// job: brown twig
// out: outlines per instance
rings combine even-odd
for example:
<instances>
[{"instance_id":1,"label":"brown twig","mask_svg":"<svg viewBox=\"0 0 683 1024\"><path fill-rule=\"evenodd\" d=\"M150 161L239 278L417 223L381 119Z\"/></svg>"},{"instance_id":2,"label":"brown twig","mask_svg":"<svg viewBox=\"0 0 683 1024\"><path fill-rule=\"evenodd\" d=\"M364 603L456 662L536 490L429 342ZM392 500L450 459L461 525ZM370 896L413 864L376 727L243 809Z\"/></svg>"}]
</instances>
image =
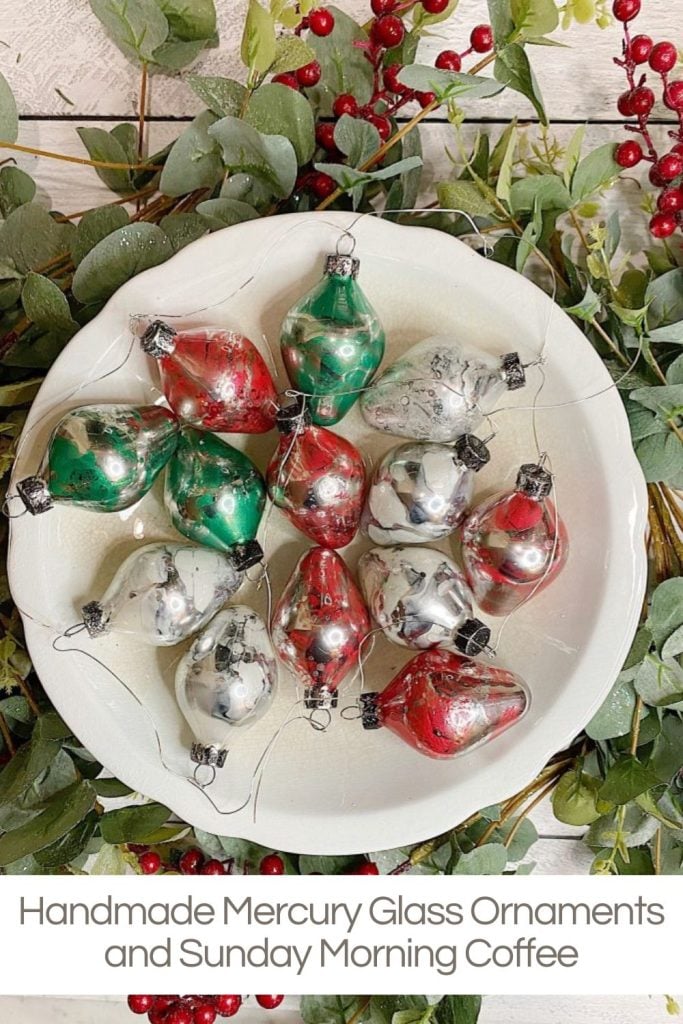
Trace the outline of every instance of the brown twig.
<instances>
[{"instance_id":1,"label":"brown twig","mask_svg":"<svg viewBox=\"0 0 683 1024\"><path fill-rule=\"evenodd\" d=\"M147 102L148 72L148 66L146 62L143 62L141 72L140 90L139 99L138 143L138 160L142 162L145 152L145 133ZM136 200L136 211L139 211L143 204L139 196Z\"/></svg>"},{"instance_id":2,"label":"brown twig","mask_svg":"<svg viewBox=\"0 0 683 1024\"><path fill-rule=\"evenodd\" d=\"M0 149L5 148L35 156L104 169L137 170L162 170L161 166L140 163L134 164L118 162L101 161L67 155L4 141L0 141Z\"/></svg>"},{"instance_id":3,"label":"brown twig","mask_svg":"<svg viewBox=\"0 0 683 1024\"><path fill-rule=\"evenodd\" d=\"M0 734L1 734L10 756L13 757L16 752L16 748L14 744L13 740L5 719L4 715L0 712Z\"/></svg>"},{"instance_id":4,"label":"brown twig","mask_svg":"<svg viewBox=\"0 0 683 1024\"><path fill-rule=\"evenodd\" d=\"M547 796L558 784L564 772L562 772L552 779L535 797L524 809L520 814L512 826L504 841L504 845L508 850L519 829L523 823L531 813Z\"/></svg>"},{"instance_id":5,"label":"brown twig","mask_svg":"<svg viewBox=\"0 0 683 1024\"><path fill-rule=\"evenodd\" d=\"M632 757L636 756L640 731L641 715L644 706L642 698L638 695L635 705L632 718L631 736L629 752Z\"/></svg>"},{"instance_id":6,"label":"brown twig","mask_svg":"<svg viewBox=\"0 0 683 1024\"><path fill-rule=\"evenodd\" d=\"M681 512L676 503L672 506L665 498L663 491L660 486L652 485L650 492L650 496L656 507L659 519L662 525L664 535L675 555L679 564L679 570L683 569L683 544L671 516L672 510L680 516Z\"/></svg>"},{"instance_id":7,"label":"brown twig","mask_svg":"<svg viewBox=\"0 0 683 1024\"><path fill-rule=\"evenodd\" d=\"M369 1005L372 997L370 996L361 996L361 1002L359 1006L346 1023L347 1024L358 1024L358 1022Z\"/></svg>"},{"instance_id":8,"label":"brown twig","mask_svg":"<svg viewBox=\"0 0 683 1024\"><path fill-rule=\"evenodd\" d=\"M653 845L653 865L655 874L660 876L662 869L661 855L662 837L662 828L660 824L655 834Z\"/></svg>"},{"instance_id":9,"label":"brown twig","mask_svg":"<svg viewBox=\"0 0 683 1024\"><path fill-rule=\"evenodd\" d=\"M132 194L106 204L108 206L116 206L128 204L140 198L144 198L158 191L155 185L151 185ZM54 218L58 223L68 222L72 220L79 219L96 209L100 209L103 207L94 207L68 214L60 215Z\"/></svg>"}]
</instances>

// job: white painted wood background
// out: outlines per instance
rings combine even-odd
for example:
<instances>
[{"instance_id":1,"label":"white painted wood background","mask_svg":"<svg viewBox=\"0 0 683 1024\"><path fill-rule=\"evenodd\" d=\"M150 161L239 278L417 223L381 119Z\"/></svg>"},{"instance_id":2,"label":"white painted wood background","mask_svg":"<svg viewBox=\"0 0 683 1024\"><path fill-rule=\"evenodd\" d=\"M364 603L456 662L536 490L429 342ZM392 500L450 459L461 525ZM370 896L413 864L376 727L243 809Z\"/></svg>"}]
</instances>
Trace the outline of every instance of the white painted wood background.
<instances>
[{"instance_id":1,"label":"white painted wood background","mask_svg":"<svg viewBox=\"0 0 683 1024\"><path fill-rule=\"evenodd\" d=\"M668 1015L663 995L635 997L566 995L562 996L485 996L479 1024L664 1024L679 1019ZM0 1020L14 1024L132 1024L143 1019L131 1015L119 997L97 998L46 997L0 997ZM297 998L291 996L276 1012L267 1012L247 1003L236 1019L242 1024L300 1024Z\"/></svg>"},{"instance_id":2,"label":"white painted wood background","mask_svg":"<svg viewBox=\"0 0 683 1024\"><path fill-rule=\"evenodd\" d=\"M86 156L75 130L81 124L97 124L110 129L117 121L134 119L137 113L138 73L108 40L84 0L0 0L0 67L15 92L22 117L20 141L25 145L81 156ZM560 142L566 142L578 123L589 122L585 149L623 137L617 121L616 98L623 89L622 72L611 63L621 44L618 27L600 31L594 26L577 26L557 36L569 49L534 47L532 58L553 127ZM108 201L112 198L91 169L17 154L19 163L38 181L42 198L54 209L69 213ZM548 805L541 806L533 817L543 839L531 852L540 873L582 873L588 870L593 856L577 838L581 831L557 823ZM182 77L155 76L151 84L149 148L159 148L180 133L179 118L189 118L201 107ZM216 0L219 12L221 48L208 52L192 68L193 72L240 77L239 42L247 0ZM423 43L419 59L429 63L448 44L464 50L471 26L487 20L485 0L462 0L455 15ZM468 122L462 131L470 141L486 121L504 122L514 114L528 120L530 138L537 132L532 106L517 93L507 92L500 97L467 105ZM643 191L631 173L611 198L623 211L623 246L636 254L643 246L645 221L640 206ZM683 0L647 0L637 28L659 38L673 38L680 46ZM436 114L421 130L425 153L427 182L448 176L450 166L444 147L453 143L453 129ZM363 21L369 17L369 0L337 0L337 6ZM661 123L653 130L662 138L671 114L660 105L655 112ZM486 128L496 134L502 126L493 122Z\"/></svg>"}]
</instances>

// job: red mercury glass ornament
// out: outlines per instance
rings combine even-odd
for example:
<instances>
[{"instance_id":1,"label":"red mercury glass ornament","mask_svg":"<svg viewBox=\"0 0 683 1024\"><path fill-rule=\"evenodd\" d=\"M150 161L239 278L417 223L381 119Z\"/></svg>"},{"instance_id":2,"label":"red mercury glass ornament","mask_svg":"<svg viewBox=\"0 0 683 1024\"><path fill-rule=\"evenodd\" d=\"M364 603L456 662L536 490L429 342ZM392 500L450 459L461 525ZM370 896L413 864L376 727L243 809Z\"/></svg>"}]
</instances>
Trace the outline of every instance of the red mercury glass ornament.
<instances>
[{"instance_id":1,"label":"red mercury glass ornament","mask_svg":"<svg viewBox=\"0 0 683 1024\"><path fill-rule=\"evenodd\" d=\"M354 445L326 428L313 425L303 401L300 399L278 412L277 424L280 435L279 445L270 462L266 476L269 495L274 504L282 509L296 527L315 542L325 548L340 548L350 544L358 529L366 491L366 474L362 456Z\"/></svg>"},{"instance_id":2,"label":"red mercury glass ornament","mask_svg":"<svg viewBox=\"0 0 683 1024\"><path fill-rule=\"evenodd\" d=\"M164 394L175 414L190 424L215 432L240 433L264 433L274 428L277 409L276 390L271 374L262 356L250 340L243 335L219 328L198 328L179 331L161 320L156 320L148 326L141 338L142 349L158 361Z\"/></svg>"},{"instance_id":3,"label":"red mercury glass ornament","mask_svg":"<svg viewBox=\"0 0 683 1024\"><path fill-rule=\"evenodd\" d=\"M510 671L439 649L431 649L416 656L396 675L383 692L363 694L361 698L362 722L364 729L388 728L420 753L436 759L452 759L498 736L522 717L529 704L528 692L522 680Z\"/></svg>"},{"instance_id":4,"label":"red mercury glass ornament","mask_svg":"<svg viewBox=\"0 0 683 1024\"><path fill-rule=\"evenodd\" d=\"M337 706L336 690L357 660L361 643L370 630L370 619L361 594L341 556L336 551L314 546L300 558L276 606L272 622L272 641L281 659L306 687L305 706L312 708Z\"/></svg>"},{"instance_id":5,"label":"red mercury glass ornament","mask_svg":"<svg viewBox=\"0 0 683 1024\"><path fill-rule=\"evenodd\" d=\"M526 464L519 469L515 490L494 495L472 510L462 524L462 557L467 580L479 608L487 614L504 615L511 613L529 598L547 587L562 570L568 555L568 538L566 529L549 497L552 487L552 475L540 465Z\"/></svg>"}]
</instances>

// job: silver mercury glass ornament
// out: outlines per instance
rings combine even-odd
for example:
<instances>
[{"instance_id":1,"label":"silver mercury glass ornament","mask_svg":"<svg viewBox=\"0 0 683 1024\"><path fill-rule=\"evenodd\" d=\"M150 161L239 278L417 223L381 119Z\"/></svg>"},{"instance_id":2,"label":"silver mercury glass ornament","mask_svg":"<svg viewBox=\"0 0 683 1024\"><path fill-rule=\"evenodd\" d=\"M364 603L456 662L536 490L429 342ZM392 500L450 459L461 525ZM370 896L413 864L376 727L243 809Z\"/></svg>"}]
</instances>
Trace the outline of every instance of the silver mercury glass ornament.
<instances>
[{"instance_id":1,"label":"silver mercury glass ornament","mask_svg":"<svg viewBox=\"0 0 683 1024\"><path fill-rule=\"evenodd\" d=\"M452 446L434 442L409 442L391 449L378 464L375 470L363 513L362 528L374 543L383 545L434 542L448 536L463 519L473 494L475 474L490 460L490 454L484 442L472 435L463 435Z\"/></svg>"},{"instance_id":2,"label":"silver mercury glass ornament","mask_svg":"<svg viewBox=\"0 0 683 1024\"><path fill-rule=\"evenodd\" d=\"M388 548L376 547L362 556L358 568L358 574L364 596L373 616L388 638L397 644L414 649L443 648L473 657L486 650L490 637L490 629L473 615L473 598L464 576L452 560L439 551L424 547L397 546Z\"/></svg>"},{"instance_id":3,"label":"silver mercury glass ornament","mask_svg":"<svg viewBox=\"0 0 683 1024\"><path fill-rule=\"evenodd\" d=\"M500 358L482 351L466 348L448 334L426 338L414 346L378 377L372 386L361 395L360 404L363 416L369 426L384 432L421 440L449 442L476 429L506 391L523 387L526 381L524 368L517 353L509 353Z\"/></svg>"},{"instance_id":4,"label":"silver mercury glass ornament","mask_svg":"<svg viewBox=\"0 0 683 1024\"><path fill-rule=\"evenodd\" d=\"M228 554L186 543L160 542L147 545L135 551L123 561L101 600L88 602L82 609L83 621L91 638L96 638L111 632L124 633L153 646L171 646L185 639L204 627L241 585L246 569L262 559L261 548L254 542Z\"/></svg>"},{"instance_id":5,"label":"silver mercury glass ornament","mask_svg":"<svg viewBox=\"0 0 683 1024\"><path fill-rule=\"evenodd\" d=\"M227 608L220 612L196 638L178 665L176 676L176 699L195 739L191 749L191 758L195 763L221 768L224 764L232 741L262 717L272 703L277 681L277 662L265 622L251 608L239 605Z\"/></svg>"}]
</instances>

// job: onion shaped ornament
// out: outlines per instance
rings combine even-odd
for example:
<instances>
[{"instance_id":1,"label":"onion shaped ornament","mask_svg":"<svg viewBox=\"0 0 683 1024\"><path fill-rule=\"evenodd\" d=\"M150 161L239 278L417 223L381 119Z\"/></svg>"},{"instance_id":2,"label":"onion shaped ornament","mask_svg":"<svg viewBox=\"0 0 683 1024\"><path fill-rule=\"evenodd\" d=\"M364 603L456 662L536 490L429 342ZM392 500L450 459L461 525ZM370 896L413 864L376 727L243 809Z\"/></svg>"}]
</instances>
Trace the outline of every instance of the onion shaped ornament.
<instances>
[{"instance_id":1,"label":"onion shaped ornament","mask_svg":"<svg viewBox=\"0 0 683 1024\"><path fill-rule=\"evenodd\" d=\"M528 691L523 681L512 672L444 650L430 650L418 654L399 672L382 692L361 695L362 722L365 729L387 728L420 753L435 759L452 759L493 739L520 720L529 705Z\"/></svg>"},{"instance_id":2,"label":"onion shaped ornament","mask_svg":"<svg viewBox=\"0 0 683 1024\"><path fill-rule=\"evenodd\" d=\"M171 646L180 642L204 627L242 584L246 569L261 558L260 548L254 551L250 545L229 555L186 543L161 542L147 545L132 552L120 566L102 598L88 603L82 608L83 620L91 639L113 632L120 633L154 646Z\"/></svg>"},{"instance_id":3,"label":"onion shaped ornament","mask_svg":"<svg viewBox=\"0 0 683 1024\"><path fill-rule=\"evenodd\" d=\"M170 406L180 418L194 426L211 431L233 433L264 433L274 428L277 408L276 391L271 374L262 356L252 342L243 335L219 328L196 328L178 331L162 320L154 320L141 336L141 348L158 362L163 391Z\"/></svg>"},{"instance_id":4,"label":"onion shaped ornament","mask_svg":"<svg viewBox=\"0 0 683 1024\"><path fill-rule=\"evenodd\" d=\"M294 387L307 396L313 424L329 426L340 421L357 400L362 389L370 382L383 358L385 343L384 331L377 315L357 283L360 261L350 256L328 255L324 278L287 313L281 329L281 351L287 373Z\"/></svg>"},{"instance_id":5,"label":"onion shaped ornament","mask_svg":"<svg viewBox=\"0 0 683 1024\"><path fill-rule=\"evenodd\" d=\"M299 560L274 611L272 626L272 637L275 648L282 661L305 687L305 705L312 708L337 706L337 688L357 661L361 645L370 628L370 619L361 594L341 556L334 550L315 547L308 550Z\"/></svg>"},{"instance_id":6,"label":"onion shaped ornament","mask_svg":"<svg viewBox=\"0 0 683 1024\"><path fill-rule=\"evenodd\" d=\"M479 505L469 513L462 526L462 559L468 582L481 609L490 615L507 615L550 585L565 565L569 551L569 542L566 528L549 496L552 490L552 475L540 465L528 463L520 468L514 490L496 494Z\"/></svg>"},{"instance_id":7,"label":"onion shaped ornament","mask_svg":"<svg viewBox=\"0 0 683 1024\"><path fill-rule=\"evenodd\" d=\"M72 410L63 417L52 432L39 472L18 482L17 490L27 510L34 515L49 511L55 503L72 505L103 513L122 511L137 503L147 492L176 449L178 434L178 422L174 414L167 409L154 405L138 407L124 405L105 404L80 407Z\"/></svg>"},{"instance_id":8,"label":"onion shaped ornament","mask_svg":"<svg viewBox=\"0 0 683 1024\"><path fill-rule=\"evenodd\" d=\"M487 647L490 637L490 629L473 615L473 598L464 576L453 561L439 551L425 547L375 547L360 558L358 573L363 594L372 615L388 639L402 646L417 649L439 647L472 656L482 653Z\"/></svg>"},{"instance_id":9,"label":"onion shaped ornament","mask_svg":"<svg viewBox=\"0 0 683 1024\"><path fill-rule=\"evenodd\" d=\"M366 473L362 455L350 442L325 428L311 425L310 415L299 400L278 413L279 445L268 467L266 475L269 496L275 505L283 510L292 523L304 534L323 547L340 548L350 543L358 530L366 488Z\"/></svg>"},{"instance_id":10,"label":"onion shaped ornament","mask_svg":"<svg viewBox=\"0 0 683 1024\"><path fill-rule=\"evenodd\" d=\"M525 386L525 372L517 353L510 353L500 358L478 350L465 348L451 336L440 335L425 339L412 347L377 378L372 387L360 397L361 412L368 425L383 432L416 439L448 443L456 440L459 436L473 432L493 409L504 393Z\"/></svg>"},{"instance_id":11,"label":"onion shaped ornament","mask_svg":"<svg viewBox=\"0 0 683 1024\"><path fill-rule=\"evenodd\" d=\"M436 542L452 533L464 517L472 498L475 474L489 461L490 455L484 443L472 435L463 435L451 446L434 442L409 442L393 448L384 456L375 469L364 509L362 522L363 530L375 544L385 545Z\"/></svg>"},{"instance_id":12,"label":"onion shaped ornament","mask_svg":"<svg viewBox=\"0 0 683 1024\"><path fill-rule=\"evenodd\" d=\"M261 718L272 704L277 682L277 661L265 622L249 607L238 605L229 607L220 612L194 640L178 666L176 674L176 699L194 737L190 758L196 763L222 767L232 743Z\"/></svg>"}]
</instances>

